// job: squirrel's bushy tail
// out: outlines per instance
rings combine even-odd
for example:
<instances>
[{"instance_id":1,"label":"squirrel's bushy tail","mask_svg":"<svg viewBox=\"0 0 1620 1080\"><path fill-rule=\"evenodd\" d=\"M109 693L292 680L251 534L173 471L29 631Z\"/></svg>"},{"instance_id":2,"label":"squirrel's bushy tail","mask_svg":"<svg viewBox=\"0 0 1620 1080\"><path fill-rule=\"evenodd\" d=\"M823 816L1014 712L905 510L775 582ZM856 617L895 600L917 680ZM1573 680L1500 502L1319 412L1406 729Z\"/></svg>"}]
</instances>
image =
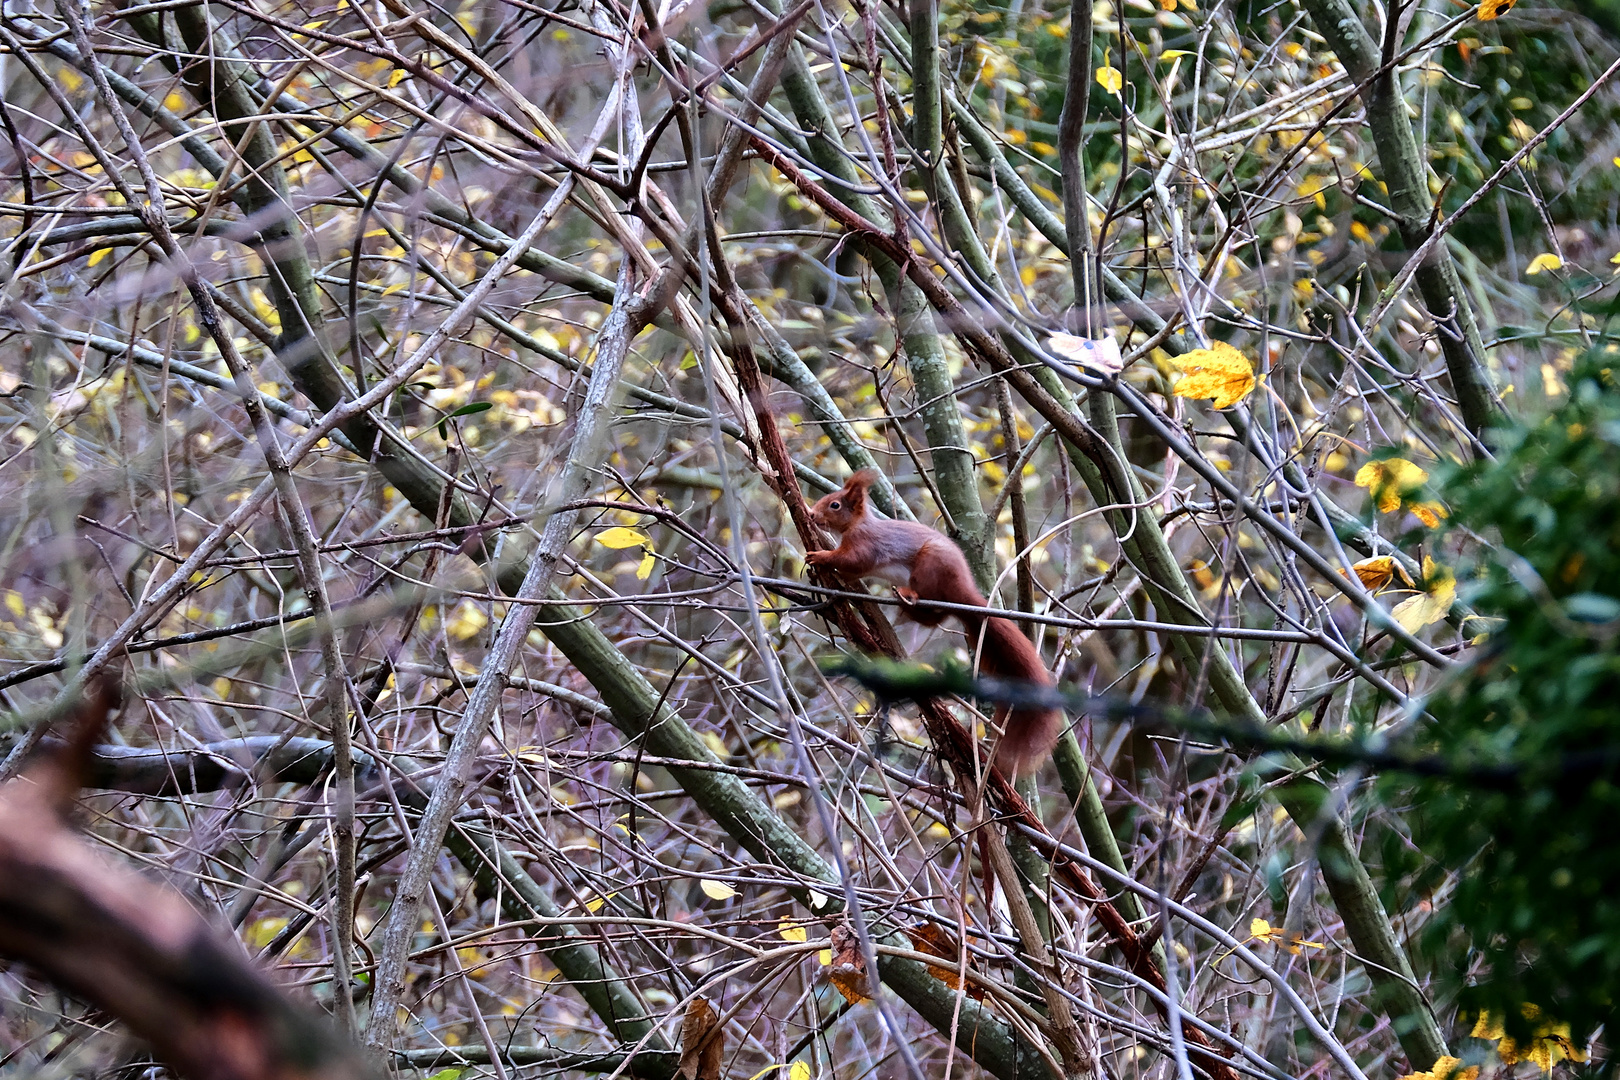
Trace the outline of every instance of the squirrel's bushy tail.
<instances>
[{"instance_id":1,"label":"squirrel's bushy tail","mask_svg":"<svg viewBox=\"0 0 1620 1080\"><path fill-rule=\"evenodd\" d=\"M1055 683L1035 647L1012 621L990 616L982 621L964 619L969 652L979 651L979 669L986 674L1004 678L1028 680L1049 687ZM1064 720L1060 710L1045 708L1010 708L1004 705L996 710L996 720L1004 722L1004 733L994 752L995 763L1009 776L1027 775L1037 770L1050 754L1062 732Z\"/></svg>"}]
</instances>

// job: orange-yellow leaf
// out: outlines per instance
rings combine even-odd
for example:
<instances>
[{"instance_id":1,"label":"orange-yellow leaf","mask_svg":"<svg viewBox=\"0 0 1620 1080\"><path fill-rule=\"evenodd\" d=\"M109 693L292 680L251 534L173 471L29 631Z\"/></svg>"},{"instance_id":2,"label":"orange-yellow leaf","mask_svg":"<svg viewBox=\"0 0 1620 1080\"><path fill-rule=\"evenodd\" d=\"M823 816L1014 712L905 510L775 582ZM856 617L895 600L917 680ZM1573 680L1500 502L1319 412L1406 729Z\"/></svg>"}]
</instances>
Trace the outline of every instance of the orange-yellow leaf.
<instances>
[{"instance_id":1,"label":"orange-yellow leaf","mask_svg":"<svg viewBox=\"0 0 1620 1080\"><path fill-rule=\"evenodd\" d=\"M1553 253L1540 253L1533 258L1525 271L1526 275L1536 275L1544 272L1561 268L1563 263L1560 257Z\"/></svg>"},{"instance_id":2,"label":"orange-yellow leaf","mask_svg":"<svg viewBox=\"0 0 1620 1080\"><path fill-rule=\"evenodd\" d=\"M1224 342L1215 342L1210 348L1193 350L1172 359L1172 363L1183 373L1173 390L1176 396L1191 399L1213 399L1214 408L1225 409L1239 403L1255 389L1257 382L1251 362L1236 347Z\"/></svg>"},{"instance_id":3,"label":"orange-yellow leaf","mask_svg":"<svg viewBox=\"0 0 1620 1080\"><path fill-rule=\"evenodd\" d=\"M1409 504L1408 509L1416 516L1429 528L1437 528L1441 519L1448 517L1447 512L1443 506L1437 502L1430 501Z\"/></svg>"},{"instance_id":4,"label":"orange-yellow leaf","mask_svg":"<svg viewBox=\"0 0 1620 1080\"><path fill-rule=\"evenodd\" d=\"M1482 0L1478 8L1478 18L1482 21L1492 21L1513 7L1516 0Z\"/></svg>"},{"instance_id":5,"label":"orange-yellow leaf","mask_svg":"<svg viewBox=\"0 0 1620 1080\"><path fill-rule=\"evenodd\" d=\"M1398 572L1406 580L1406 574L1393 557L1388 555L1369 558L1355 563L1351 567L1365 589L1375 592L1389 586ZM1342 568L1339 572L1342 576L1345 572Z\"/></svg>"}]
</instances>

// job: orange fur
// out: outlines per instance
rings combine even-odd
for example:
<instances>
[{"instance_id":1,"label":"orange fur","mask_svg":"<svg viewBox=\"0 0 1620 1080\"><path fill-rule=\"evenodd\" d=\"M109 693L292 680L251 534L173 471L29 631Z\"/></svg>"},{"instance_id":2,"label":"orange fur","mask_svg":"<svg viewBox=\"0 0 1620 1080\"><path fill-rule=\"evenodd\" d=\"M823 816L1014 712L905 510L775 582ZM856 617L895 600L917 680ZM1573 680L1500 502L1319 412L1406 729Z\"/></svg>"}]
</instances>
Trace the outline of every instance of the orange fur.
<instances>
[{"instance_id":1,"label":"orange fur","mask_svg":"<svg viewBox=\"0 0 1620 1080\"><path fill-rule=\"evenodd\" d=\"M807 563L853 578L876 577L892 583L914 621L933 627L950 615L962 622L969 649L978 655L980 670L986 674L1053 685L1052 678L1035 647L1014 623L1004 618L934 608L927 601L939 601L983 608L987 605L958 546L936 530L914 522L876 518L869 513L868 489L878 477L874 470L862 470L853 475L843 488L820 499L811 510L812 520L841 537L835 550L808 552ZM1011 776L1034 772L1050 753L1062 730L1063 718L1056 709L1013 709L1000 705L995 720L1004 724L1004 733L994 753L995 761Z\"/></svg>"}]
</instances>

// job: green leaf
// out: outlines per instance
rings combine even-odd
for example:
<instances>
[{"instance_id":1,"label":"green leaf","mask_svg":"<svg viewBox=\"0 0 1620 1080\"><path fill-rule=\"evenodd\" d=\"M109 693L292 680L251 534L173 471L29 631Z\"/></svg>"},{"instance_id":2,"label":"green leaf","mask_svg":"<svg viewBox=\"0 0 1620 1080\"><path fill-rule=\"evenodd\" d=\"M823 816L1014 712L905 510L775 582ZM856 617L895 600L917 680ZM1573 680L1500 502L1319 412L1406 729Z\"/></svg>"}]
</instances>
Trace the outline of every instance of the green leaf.
<instances>
[{"instance_id":1,"label":"green leaf","mask_svg":"<svg viewBox=\"0 0 1620 1080\"><path fill-rule=\"evenodd\" d=\"M438 423L438 431L441 439L448 439L447 421L461 416L477 414L492 408L492 402L474 402L459 407L441 417Z\"/></svg>"}]
</instances>

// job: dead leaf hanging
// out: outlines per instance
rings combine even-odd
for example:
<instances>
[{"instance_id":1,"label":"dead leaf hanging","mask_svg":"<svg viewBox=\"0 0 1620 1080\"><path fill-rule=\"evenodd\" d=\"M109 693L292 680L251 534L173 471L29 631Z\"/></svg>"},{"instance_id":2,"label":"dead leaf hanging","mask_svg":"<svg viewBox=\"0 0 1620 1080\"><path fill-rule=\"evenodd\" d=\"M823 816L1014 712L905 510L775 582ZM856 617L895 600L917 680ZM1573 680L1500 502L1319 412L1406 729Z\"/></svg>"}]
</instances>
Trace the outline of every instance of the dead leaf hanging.
<instances>
[{"instance_id":1,"label":"dead leaf hanging","mask_svg":"<svg viewBox=\"0 0 1620 1080\"><path fill-rule=\"evenodd\" d=\"M839 925L831 931L832 955L827 971L828 980L846 1000L853 1004L859 1004L871 999L871 990L864 957L859 946L858 937L848 925Z\"/></svg>"},{"instance_id":2,"label":"dead leaf hanging","mask_svg":"<svg viewBox=\"0 0 1620 1080\"><path fill-rule=\"evenodd\" d=\"M903 930L917 950L940 958L950 963L950 967L927 964L928 973L943 982L953 990L963 989L963 984L957 966L961 952L959 944L949 932L939 925L931 923L919 923ZM982 987L968 981L965 990L966 996L976 1001L984 999L986 992ZM969 963L966 970L971 971L973 966Z\"/></svg>"},{"instance_id":3,"label":"dead leaf hanging","mask_svg":"<svg viewBox=\"0 0 1620 1080\"><path fill-rule=\"evenodd\" d=\"M707 998L700 996L693 999L688 1005L681 1028L681 1056L676 1075L687 1080L721 1080L721 1061L724 1050L724 1035L713 1007Z\"/></svg>"}]
</instances>

